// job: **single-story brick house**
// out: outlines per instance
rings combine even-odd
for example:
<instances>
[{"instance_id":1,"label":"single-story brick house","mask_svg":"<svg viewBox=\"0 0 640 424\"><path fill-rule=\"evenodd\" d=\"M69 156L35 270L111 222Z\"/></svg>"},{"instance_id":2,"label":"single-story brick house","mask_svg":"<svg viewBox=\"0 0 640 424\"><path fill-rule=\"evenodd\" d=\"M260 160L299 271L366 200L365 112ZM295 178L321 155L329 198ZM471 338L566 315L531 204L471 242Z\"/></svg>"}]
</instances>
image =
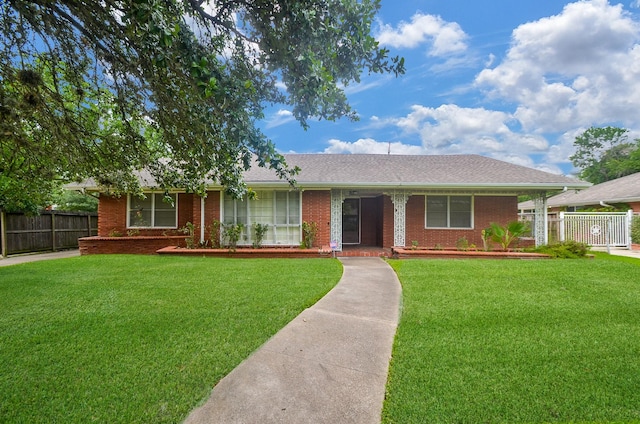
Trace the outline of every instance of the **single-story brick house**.
<instances>
[{"instance_id":1,"label":"single-story brick house","mask_svg":"<svg viewBox=\"0 0 640 424\"><path fill-rule=\"evenodd\" d=\"M197 241L210 239L211 224L216 220L228 224L243 223L247 229L255 223L268 224L268 230L264 240L264 246L298 246L301 240L303 222L314 222L318 228L316 246L332 246L339 250L350 245L387 247L411 245L453 247L463 236L471 243L482 246L481 231L492 222L505 223L518 219L518 195L527 194L536 197L537 211L545 217L547 193L565 189L582 189L590 185L574 179L476 155L416 156L359 154L350 155L328 154L287 154L286 159L289 166L300 166L301 172L296 178L298 186L296 191L265 168L254 167L244 175L246 183L258 194L256 200L235 200L224 193L223 187L211 183L204 198L177 188L171 192L176 204L171 205L162 201L163 194L153 190L153 183L145 183L148 187L146 200L131 196L114 197L100 193L98 235L92 248L83 253L118 251L151 251L169 244L163 235L179 229L189 222L195 225ZM133 231L141 238L140 242L132 243L128 240L108 248L96 242L116 234L125 235ZM100 191L90 180L73 188ZM546 234L536 234L536 244L546 244ZM251 245L251 230L239 244ZM132 247L145 244L147 250Z\"/></svg>"},{"instance_id":2,"label":"single-story brick house","mask_svg":"<svg viewBox=\"0 0 640 424\"><path fill-rule=\"evenodd\" d=\"M548 198L547 205L550 211L567 211L571 212L589 208L601 208L607 205L620 204L625 204L636 213L640 213L640 172L592 186L582 191L569 190ZM536 207L532 201L528 201L519 203L519 209L523 211L533 210Z\"/></svg>"}]
</instances>

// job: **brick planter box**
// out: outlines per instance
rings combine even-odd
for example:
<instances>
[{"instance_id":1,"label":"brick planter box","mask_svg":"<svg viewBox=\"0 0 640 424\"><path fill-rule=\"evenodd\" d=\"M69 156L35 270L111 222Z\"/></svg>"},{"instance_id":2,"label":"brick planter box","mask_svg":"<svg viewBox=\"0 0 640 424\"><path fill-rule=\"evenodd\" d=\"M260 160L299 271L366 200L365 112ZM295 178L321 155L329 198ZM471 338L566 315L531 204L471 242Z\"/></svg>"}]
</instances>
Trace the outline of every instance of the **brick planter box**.
<instances>
[{"instance_id":1,"label":"brick planter box","mask_svg":"<svg viewBox=\"0 0 640 424\"><path fill-rule=\"evenodd\" d=\"M185 236L135 236L113 237L87 237L78 239L80 255L99 254L114 254L118 253L131 254L156 254L157 250L167 246L176 245L184 245Z\"/></svg>"},{"instance_id":2,"label":"brick planter box","mask_svg":"<svg viewBox=\"0 0 640 424\"><path fill-rule=\"evenodd\" d=\"M469 250L465 251L457 250L448 250L416 249L394 247L392 250L392 256L399 259L412 258L450 258L469 259L473 258L494 259L549 259L548 255L527 252L505 251L475 251Z\"/></svg>"},{"instance_id":3,"label":"brick planter box","mask_svg":"<svg viewBox=\"0 0 640 424\"><path fill-rule=\"evenodd\" d=\"M234 251L225 248L221 249L205 248L188 249L175 246L168 246L157 250L156 253L163 255L195 256L206 257L257 258L308 258L331 257L331 252L321 248L303 249L296 247L269 247L255 248L239 247Z\"/></svg>"}]
</instances>

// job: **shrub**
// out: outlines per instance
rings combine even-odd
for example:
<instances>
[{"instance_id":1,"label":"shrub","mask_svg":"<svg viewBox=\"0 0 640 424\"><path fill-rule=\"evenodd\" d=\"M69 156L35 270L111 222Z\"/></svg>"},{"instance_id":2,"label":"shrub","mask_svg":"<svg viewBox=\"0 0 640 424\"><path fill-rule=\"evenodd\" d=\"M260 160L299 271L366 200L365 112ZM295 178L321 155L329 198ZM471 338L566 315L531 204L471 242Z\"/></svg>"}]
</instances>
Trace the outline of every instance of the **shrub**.
<instances>
[{"instance_id":1,"label":"shrub","mask_svg":"<svg viewBox=\"0 0 640 424\"><path fill-rule=\"evenodd\" d=\"M633 217L631 227L631 236L632 242L636 244L640 244L640 215L637 215Z\"/></svg>"},{"instance_id":2,"label":"shrub","mask_svg":"<svg viewBox=\"0 0 640 424\"><path fill-rule=\"evenodd\" d=\"M509 249L510 245L522 235L528 231L528 226L526 222L522 221L512 221L503 226L496 223L491 223L489 229L485 230L488 233L491 240L501 245L502 249L507 250Z\"/></svg>"},{"instance_id":3,"label":"shrub","mask_svg":"<svg viewBox=\"0 0 640 424\"><path fill-rule=\"evenodd\" d=\"M224 232L223 236L226 242L227 247L232 251L236 251L238 241L242 238L242 234L244 229L244 224L230 224L224 226Z\"/></svg>"},{"instance_id":4,"label":"shrub","mask_svg":"<svg viewBox=\"0 0 640 424\"><path fill-rule=\"evenodd\" d=\"M315 242L318 230L317 223L313 221L308 222L304 221L302 224L302 241L300 245L301 248L308 248L306 249L312 248Z\"/></svg>"},{"instance_id":5,"label":"shrub","mask_svg":"<svg viewBox=\"0 0 640 424\"><path fill-rule=\"evenodd\" d=\"M181 230L182 233L188 235L185 238L186 249L194 249L195 247L195 226L192 222L187 222L183 228Z\"/></svg>"},{"instance_id":6,"label":"shrub","mask_svg":"<svg viewBox=\"0 0 640 424\"><path fill-rule=\"evenodd\" d=\"M221 232L222 224L220 220L214 219L212 222L210 229L210 236L211 244L213 248L217 248L221 247Z\"/></svg>"},{"instance_id":7,"label":"shrub","mask_svg":"<svg viewBox=\"0 0 640 424\"><path fill-rule=\"evenodd\" d=\"M269 224L254 223L253 227L254 231L254 236L253 247L256 248L260 248L262 245L265 236L268 230Z\"/></svg>"},{"instance_id":8,"label":"shrub","mask_svg":"<svg viewBox=\"0 0 640 424\"><path fill-rule=\"evenodd\" d=\"M559 242L537 247L533 251L537 253L547 254L553 258L571 259L584 258L589 250L589 246L585 243L569 240L567 241Z\"/></svg>"},{"instance_id":9,"label":"shrub","mask_svg":"<svg viewBox=\"0 0 640 424\"><path fill-rule=\"evenodd\" d=\"M469 250L469 243L466 237L463 236L456 241L456 249L461 251L465 251Z\"/></svg>"}]
</instances>

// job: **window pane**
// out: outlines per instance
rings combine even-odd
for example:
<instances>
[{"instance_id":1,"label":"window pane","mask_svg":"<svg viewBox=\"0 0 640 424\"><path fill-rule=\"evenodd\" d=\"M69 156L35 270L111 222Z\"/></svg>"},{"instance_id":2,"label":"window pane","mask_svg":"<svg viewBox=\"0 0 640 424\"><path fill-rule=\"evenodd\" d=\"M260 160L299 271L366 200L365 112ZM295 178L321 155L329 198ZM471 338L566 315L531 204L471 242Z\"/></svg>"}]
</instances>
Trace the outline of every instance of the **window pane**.
<instances>
[{"instance_id":1,"label":"window pane","mask_svg":"<svg viewBox=\"0 0 640 424\"><path fill-rule=\"evenodd\" d=\"M247 202L246 198L241 200L236 200L236 219L235 223L238 224L243 224L246 228L247 224Z\"/></svg>"},{"instance_id":2,"label":"window pane","mask_svg":"<svg viewBox=\"0 0 640 424\"><path fill-rule=\"evenodd\" d=\"M176 227L176 194L170 196L173 200L173 205L164 201L164 194L156 193L154 197L155 204L154 205L155 210L154 213L154 227Z\"/></svg>"},{"instance_id":3,"label":"window pane","mask_svg":"<svg viewBox=\"0 0 640 424\"><path fill-rule=\"evenodd\" d=\"M272 224L273 220L273 191L262 191L257 193L257 198L253 200L249 201L250 217L251 224L256 223Z\"/></svg>"},{"instance_id":4,"label":"window pane","mask_svg":"<svg viewBox=\"0 0 640 424\"><path fill-rule=\"evenodd\" d=\"M458 228L471 228L471 198L468 196L452 196L450 199L450 226Z\"/></svg>"},{"instance_id":5,"label":"window pane","mask_svg":"<svg viewBox=\"0 0 640 424\"><path fill-rule=\"evenodd\" d=\"M152 207L152 195L147 195L147 197L143 199L136 196L130 196L130 204L129 227L151 227Z\"/></svg>"},{"instance_id":6,"label":"window pane","mask_svg":"<svg viewBox=\"0 0 640 424\"><path fill-rule=\"evenodd\" d=\"M276 211L276 215L275 224L288 224L288 213L287 196L287 192L280 191L275 193Z\"/></svg>"},{"instance_id":7,"label":"window pane","mask_svg":"<svg viewBox=\"0 0 640 424\"><path fill-rule=\"evenodd\" d=\"M233 224L235 221L235 211L234 207L235 201L232 197L225 193L223 203L223 207L224 215L222 221L225 224Z\"/></svg>"},{"instance_id":8,"label":"window pane","mask_svg":"<svg viewBox=\"0 0 640 424\"><path fill-rule=\"evenodd\" d=\"M427 196L427 227L447 227L447 196Z\"/></svg>"},{"instance_id":9,"label":"window pane","mask_svg":"<svg viewBox=\"0 0 640 424\"><path fill-rule=\"evenodd\" d=\"M289 200L289 224L295 224L300 225L300 192L288 192Z\"/></svg>"}]
</instances>

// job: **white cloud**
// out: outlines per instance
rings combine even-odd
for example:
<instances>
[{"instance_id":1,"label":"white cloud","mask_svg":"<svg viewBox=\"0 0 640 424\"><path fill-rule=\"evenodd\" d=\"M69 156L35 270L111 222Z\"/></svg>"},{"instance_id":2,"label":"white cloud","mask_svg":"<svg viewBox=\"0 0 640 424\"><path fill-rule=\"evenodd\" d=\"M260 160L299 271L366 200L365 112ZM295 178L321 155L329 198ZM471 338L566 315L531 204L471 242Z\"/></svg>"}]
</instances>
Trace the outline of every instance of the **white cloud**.
<instances>
[{"instance_id":1,"label":"white cloud","mask_svg":"<svg viewBox=\"0 0 640 424\"><path fill-rule=\"evenodd\" d=\"M628 126L640 125L640 116L636 112L640 105L640 25L619 5L612 6L606 0L585 0L566 5L561 14L521 25L513 31L511 46L504 61L492 69L485 69L475 78L476 85L487 89L490 96L519 104L514 114L525 130L547 132L566 132L578 126L600 125L612 122L622 122Z\"/></svg>"},{"instance_id":2,"label":"white cloud","mask_svg":"<svg viewBox=\"0 0 640 424\"><path fill-rule=\"evenodd\" d=\"M329 140L329 147L326 148L323 153L342 154L386 154L390 152L392 154L400 154L411 155L424 154L425 152L423 148L419 146L405 144L398 142L380 142L370 138L360 139L354 142L348 142L335 139Z\"/></svg>"},{"instance_id":3,"label":"white cloud","mask_svg":"<svg viewBox=\"0 0 640 424\"><path fill-rule=\"evenodd\" d=\"M290 122L294 121L295 119L292 112L284 109L280 109L273 115L266 120L266 128L272 128L280 126Z\"/></svg>"},{"instance_id":4,"label":"white cloud","mask_svg":"<svg viewBox=\"0 0 640 424\"><path fill-rule=\"evenodd\" d=\"M410 23L402 21L396 29L387 24L381 24L380 32L377 36L378 41L383 45L398 48L415 48L424 43L430 42L431 46L428 53L433 56L439 56L462 52L467 49L466 39L467 35L456 22L445 22L441 17L432 15L427 15L420 13L416 13L411 19Z\"/></svg>"},{"instance_id":5,"label":"white cloud","mask_svg":"<svg viewBox=\"0 0 640 424\"><path fill-rule=\"evenodd\" d=\"M395 125L408 135L417 135L420 139L425 152L432 154L464 154L468 153L481 154L506 160L510 152L518 152L518 157L525 159L527 154L547 152L549 145L548 141L540 135L528 133L522 134L511 129L510 125L517 124L516 120L508 113L480 108L464 108L451 104L446 104L436 108L431 108L420 105L414 105L411 112L406 116L395 120Z\"/></svg>"}]
</instances>

